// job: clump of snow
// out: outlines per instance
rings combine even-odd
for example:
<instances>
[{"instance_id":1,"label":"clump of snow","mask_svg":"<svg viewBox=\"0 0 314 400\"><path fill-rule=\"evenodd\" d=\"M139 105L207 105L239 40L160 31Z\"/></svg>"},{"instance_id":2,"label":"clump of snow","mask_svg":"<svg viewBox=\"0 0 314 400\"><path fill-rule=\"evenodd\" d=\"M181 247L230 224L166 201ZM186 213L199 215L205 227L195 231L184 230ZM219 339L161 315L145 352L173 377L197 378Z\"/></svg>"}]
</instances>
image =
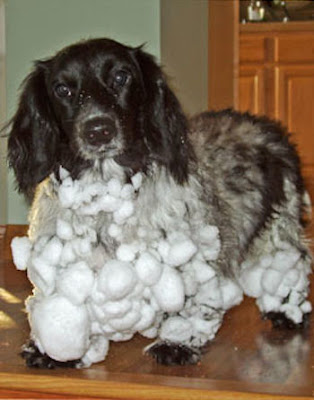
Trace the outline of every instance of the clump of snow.
<instances>
[{"instance_id":1,"label":"clump of snow","mask_svg":"<svg viewBox=\"0 0 314 400\"><path fill-rule=\"evenodd\" d=\"M241 301L245 287L249 295L257 297L260 307L263 311L279 309L296 322L310 309L310 304L302 297L307 281L302 262L295 253L287 254L286 250L281 250L256 264L242 267L244 271L239 284L218 275L212 264L218 258L220 250L219 232L217 227L205 224L202 217L191 225L184 198L175 200L178 217L169 232L153 229L145 218L141 218L142 211L135 203L146 181L141 172L134 175L129 183L125 183L119 175L106 181L101 177L87 175L74 181L68 172L60 168L60 183L52 175L51 182L58 199L54 236L40 236L34 243L28 238L15 238L12 243L13 259L18 269L27 269L28 276L35 288L33 296L27 302L32 338L42 352L59 361L78 359L86 366L105 359L111 341L129 340L137 331L149 338L159 337L163 339L199 346L214 337L221 323L224 312ZM281 299L291 292L290 301L284 305ZM172 209L164 219L171 219L176 210Z\"/></svg>"},{"instance_id":2,"label":"clump of snow","mask_svg":"<svg viewBox=\"0 0 314 400\"><path fill-rule=\"evenodd\" d=\"M262 312L267 313L271 311L280 312L284 314L297 325L302 322L304 314L310 312L312 308L310 302L306 300L309 283L307 276L310 273L308 261L302 259L300 252L289 245L281 243L278 249L252 264L248 263L243 263L243 271L240 280L241 285L245 293L250 296L257 298L257 304Z\"/></svg>"},{"instance_id":3,"label":"clump of snow","mask_svg":"<svg viewBox=\"0 0 314 400\"><path fill-rule=\"evenodd\" d=\"M32 244L28 238L29 237L14 237L11 243L11 247L12 251L13 261L15 265L18 270L26 270L31 251L32 247Z\"/></svg>"},{"instance_id":4,"label":"clump of snow","mask_svg":"<svg viewBox=\"0 0 314 400\"><path fill-rule=\"evenodd\" d=\"M30 321L32 329L32 335L38 345L42 349L54 359L60 361L74 360L82 357L82 349L87 349L89 346L90 337L89 316L85 305L76 306L66 297L56 293L50 296L44 297L37 302L33 304L33 308L30 314Z\"/></svg>"}]
</instances>

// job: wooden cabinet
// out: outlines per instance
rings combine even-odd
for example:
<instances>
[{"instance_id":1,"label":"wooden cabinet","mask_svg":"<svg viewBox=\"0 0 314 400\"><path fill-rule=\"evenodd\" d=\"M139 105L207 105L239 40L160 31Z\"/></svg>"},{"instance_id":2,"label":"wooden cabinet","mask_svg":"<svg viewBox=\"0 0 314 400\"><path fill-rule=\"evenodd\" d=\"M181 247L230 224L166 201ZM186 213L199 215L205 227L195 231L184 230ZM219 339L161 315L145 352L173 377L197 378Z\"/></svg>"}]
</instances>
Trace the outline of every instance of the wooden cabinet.
<instances>
[{"instance_id":1,"label":"wooden cabinet","mask_svg":"<svg viewBox=\"0 0 314 400\"><path fill-rule=\"evenodd\" d=\"M239 77L238 81L239 99L237 108L243 111L249 111L256 114L265 114L273 118L281 120L292 134L293 140L298 146L301 155L304 173L307 178L313 179L314 175L314 24L291 23L282 29L282 24L258 24L241 27L239 39Z\"/></svg>"}]
</instances>

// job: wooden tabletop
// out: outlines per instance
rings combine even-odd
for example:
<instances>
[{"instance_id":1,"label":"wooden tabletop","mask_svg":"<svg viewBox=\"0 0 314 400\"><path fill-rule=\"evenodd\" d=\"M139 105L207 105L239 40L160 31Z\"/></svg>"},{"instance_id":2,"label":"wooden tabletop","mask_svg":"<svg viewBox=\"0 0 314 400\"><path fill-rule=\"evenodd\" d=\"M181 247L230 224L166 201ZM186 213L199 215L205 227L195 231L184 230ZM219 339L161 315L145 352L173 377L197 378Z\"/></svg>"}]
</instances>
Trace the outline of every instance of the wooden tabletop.
<instances>
[{"instance_id":1,"label":"wooden tabletop","mask_svg":"<svg viewBox=\"0 0 314 400\"><path fill-rule=\"evenodd\" d=\"M17 271L12 263L9 245L12 236L23 235L27 227L19 226L9 226L5 237L0 240L0 398L85 398L100 397L104 399L221 399L285 399L289 398L306 399L314 397L314 318L312 313L309 328L304 331L273 330L269 321L263 321L253 300L246 298L242 304L227 313L222 327L213 341L209 344L201 363L195 366L181 367L169 367L157 365L153 360L143 354L142 350L150 341L138 336L127 342L112 343L106 360L87 369L75 370L71 369L39 370L27 368L19 355L22 344L28 339L29 331L26 315L23 310L25 298L31 293L31 287L23 272ZM314 289L311 295L311 302L314 303Z\"/></svg>"}]
</instances>

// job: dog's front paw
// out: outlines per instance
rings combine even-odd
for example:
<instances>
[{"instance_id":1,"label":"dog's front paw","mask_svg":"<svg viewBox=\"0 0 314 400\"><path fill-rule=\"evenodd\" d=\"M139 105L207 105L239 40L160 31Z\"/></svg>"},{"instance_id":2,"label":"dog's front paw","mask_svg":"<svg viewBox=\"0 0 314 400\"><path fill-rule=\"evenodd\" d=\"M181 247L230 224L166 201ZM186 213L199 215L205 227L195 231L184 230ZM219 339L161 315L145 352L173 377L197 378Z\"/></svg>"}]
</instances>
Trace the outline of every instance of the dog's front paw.
<instances>
[{"instance_id":1,"label":"dog's front paw","mask_svg":"<svg viewBox=\"0 0 314 400\"><path fill-rule=\"evenodd\" d=\"M302 329L306 328L309 324L309 315L311 314L304 314L303 316L303 320L302 322L297 324L288 318L284 313L280 312L269 312L265 314L264 315L264 319L269 319L271 322L273 327L277 329Z\"/></svg>"},{"instance_id":2,"label":"dog's front paw","mask_svg":"<svg viewBox=\"0 0 314 400\"><path fill-rule=\"evenodd\" d=\"M55 360L51 358L46 354L42 354L37 347L33 341L29 341L28 343L23 346L21 354L22 358L26 360L26 365L29 367L45 369L54 369L58 367L69 368L75 368L80 366L81 362L80 360L74 360L63 362Z\"/></svg>"},{"instance_id":3,"label":"dog's front paw","mask_svg":"<svg viewBox=\"0 0 314 400\"><path fill-rule=\"evenodd\" d=\"M154 358L159 364L168 365L188 365L195 364L199 361L201 357L201 353L199 349L180 344L164 341L154 343L146 348L145 352Z\"/></svg>"}]
</instances>

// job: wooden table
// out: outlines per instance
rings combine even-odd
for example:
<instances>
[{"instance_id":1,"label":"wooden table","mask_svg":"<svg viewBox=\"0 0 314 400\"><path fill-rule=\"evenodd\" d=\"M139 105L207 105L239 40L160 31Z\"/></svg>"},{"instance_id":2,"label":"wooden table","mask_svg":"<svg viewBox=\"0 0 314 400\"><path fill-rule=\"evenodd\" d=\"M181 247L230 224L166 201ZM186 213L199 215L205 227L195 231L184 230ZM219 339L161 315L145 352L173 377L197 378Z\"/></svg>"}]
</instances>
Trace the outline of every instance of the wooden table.
<instances>
[{"instance_id":1,"label":"wooden table","mask_svg":"<svg viewBox=\"0 0 314 400\"><path fill-rule=\"evenodd\" d=\"M100 397L104 399L190 399L291 399L306 399L314 397L314 317L311 315L309 328L304 331L272 330L270 322L261 320L260 314L252 299L246 298L242 304L227 313L222 327L217 336L209 345L201 363L195 366L181 367L167 367L158 365L148 357L142 354L142 350L150 341L138 336L127 342L112 344L106 361L81 370L59 369L50 371L27 368L19 355L22 344L28 339L29 331L26 316L23 310L24 302L31 289L24 272L17 271L12 263L9 248L11 237L17 234L22 235L26 227L9 226L5 237L0 240L0 398L85 398ZM314 289L310 298L314 304Z\"/></svg>"}]
</instances>

